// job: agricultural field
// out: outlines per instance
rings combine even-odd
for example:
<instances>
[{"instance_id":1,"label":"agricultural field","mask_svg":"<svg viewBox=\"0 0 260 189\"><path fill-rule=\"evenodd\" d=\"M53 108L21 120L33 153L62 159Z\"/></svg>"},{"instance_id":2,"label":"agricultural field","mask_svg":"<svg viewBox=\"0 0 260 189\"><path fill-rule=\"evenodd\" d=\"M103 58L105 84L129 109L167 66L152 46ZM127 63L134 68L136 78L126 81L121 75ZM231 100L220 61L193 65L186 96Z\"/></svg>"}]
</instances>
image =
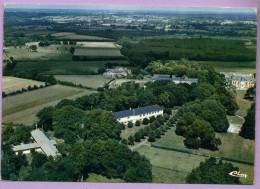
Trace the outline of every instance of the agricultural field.
<instances>
[{"instance_id":1,"label":"agricultural field","mask_svg":"<svg viewBox=\"0 0 260 189\"><path fill-rule=\"evenodd\" d=\"M69 47L67 47L64 45L48 45L50 46L43 47L39 47L37 48L37 52L33 52L27 49L29 48L25 46L17 47L9 47L5 49L5 53L8 57L12 57L16 60L19 61L36 60L34 61L43 60L52 60L50 59L57 60L64 60L65 58L70 59L71 59L71 54L69 51Z\"/></svg>"},{"instance_id":2,"label":"agricultural field","mask_svg":"<svg viewBox=\"0 0 260 189\"><path fill-rule=\"evenodd\" d=\"M185 147L183 142L184 138L175 134L175 128L173 128L168 131L165 134L162 138L153 143L153 146L160 148L166 148L174 150L178 150L183 151L187 153L198 154L198 155L209 156L221 157L229 159L231 159L239 161L244 161L249 163L253 163L254 161L254 141L242 138L238 134L226 133L217 133L217 137L219 137L222 142L221 146L220 146L218 151L212 151L204 149L195 150L193 149L189 149Z\"/></svg>"},{"instance_id":3,"label":"agricultural field","mask_svg":"<svg viewBox=\"0 0 260 189\"><path fill-rule=\"evenodd\" d=\"M126 63L126 61L77 61L77 62L70 60L57 61L53 60L50 60L46 61L26 61L18 62L14 70L14 73L18 73L26 71L36 70L40 73L51 75L64 75L91 74L96 74L100 68L105 68L105 64L108 63Z\"/></svg>"},{"instance_id":4,"label":"agricultural field","mask_svg":"<svg viewBox=\"0 0 260 189\"><path fill-rule=\"evenodd\" d=\"M55 75L55 77L57 80L69 82L79 85L80 83L82 86L89 87L95 89L102 87L111 80L106 78L102 75Z\"/></svg>"},{"instance_id":5,"label":"agricultural field","mask_svg":"<svg viewBox=\"0 0 260 189\"><path fill-rule=\"evenodd\" d=\"M153 182L168 183L185 183L185 179L188 174L193 169L199 166L200 162L205 161L206 157L201 156L193 154L184 153L175 151L162 149L147 146L143 146L136 151L143 155L150 160L152 166ZM253 184L253 166L245 164L231 162L236 166L239 167L240 171L247 174L249 176L245 179L246 178L241 178L241 182L245 184Z\"/></svg>"},{"instance_id":6,"label":"agricultural field","mask_svg":"<svg viewBox=\"0 0 260 189\"><path fill-rule=\"evenodd\" d=\"M252 74L256 73L256 62L252 61L253 62L234 62L216 61L194 61L203 64L207 64L212 65L215 69L216 71L221 72L230 72L239 73L248 74Z\"/></svg>"},{"instance_id":7,"label":"agricultural field","mask_svg":"<svg viewBox=\"0 0 260 189\"><path fill-rule=\"evenodd\" d=\"M57 32L59 33L55 33L51 35L57 39L62 40L70 40L87 41L112 41L111 39L107 38L94 36L88 35L81 35L69 32Z\"/></svg>"},{"instance_id":8,"label":"agricultural field","mask_svg":"<svg viewBox=\"0 0 260 189\"><path fill-rule=\"evenodd\" d=\"M91 42L79 41L81 42L77 42L76 45L79 46L87 48L120 48L120 46L114 42Z\"/></svg>"},{"instance_id":9,"label":"agricultural field","mask_svg":"<svg viewBox=\"0 0 260 189\"><path fill-rule=\"evenodd\" d=\"M20 78L8 76L3 76L3 93L4 91L6 95L7 94L23 89L27 89L30 85L30 87L36 86L38 87L42 86L45 86L45 83L43 82L27 79Z\"/></svg>"},{"instance_id":10,"label":"agricultural field","mask_svg":"<svg viewBox=\"0 0 260 189\"><path fill-rule=\"evenodd\" d=\"M73 56L76 57L84 57L84 59L89 60L111 60L124 59L124 56L121 54L120 49L116 48L76 48L74 53Z\"/></svg>"},{"instance_id":11,"label":"agricultural field","mask_svg":"<svg viewBox=\"0 0 260 189\"><path fill-rule=\"evenodd\" d=\"M57 104L60 100L65 99L73 99L81 96L90 94L94 92L88 90L65 86L59 85L50 86L45 88L20 94L13 96L7 97L3 99L3 123L8 123L12 122L14 123L33 124L37 119L36 115L38 111L45 107Z\"/></svg>"}]
</instances>

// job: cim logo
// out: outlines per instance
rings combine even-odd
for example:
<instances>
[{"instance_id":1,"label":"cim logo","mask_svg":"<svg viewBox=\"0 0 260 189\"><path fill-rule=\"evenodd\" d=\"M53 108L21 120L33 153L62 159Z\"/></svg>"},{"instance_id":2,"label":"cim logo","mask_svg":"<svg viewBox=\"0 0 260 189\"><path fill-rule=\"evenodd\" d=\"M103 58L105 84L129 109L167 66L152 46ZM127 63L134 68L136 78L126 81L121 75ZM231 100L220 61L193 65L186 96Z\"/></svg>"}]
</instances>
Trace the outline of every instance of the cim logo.
<instances>
[{"instance_id":1,"label":"cim logo","mask_svg":"<svg viewBox=\"0 0 260 189\"><path fill-rule=\"evenodd\" d=\"M229 173L230 176L237 177L242 177L247 178L247 174L243 174L238 171L233 171Z\"/></svg>"}]
</instances>

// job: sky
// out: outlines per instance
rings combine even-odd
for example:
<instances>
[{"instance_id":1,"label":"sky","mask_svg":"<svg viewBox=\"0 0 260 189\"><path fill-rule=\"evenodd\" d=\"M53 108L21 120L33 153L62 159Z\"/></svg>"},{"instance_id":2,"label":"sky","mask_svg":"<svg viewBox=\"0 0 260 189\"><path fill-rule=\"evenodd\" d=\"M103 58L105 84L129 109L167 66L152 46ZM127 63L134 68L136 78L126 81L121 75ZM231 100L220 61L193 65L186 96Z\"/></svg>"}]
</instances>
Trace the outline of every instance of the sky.
<instances>
[{"instance_id":1,"label":"sky","mask_svg":"<svg viewBox=\"0 0 260 189\"><path fill-rule=\"evenodd\" d=\"M9 8L22 9L69 9L90 10L131 10L129 11L138 10L152 11L183 12L202 12L223 13L256 13L256 9L252 8L200 8L183 8L177 7L179 8L169 7L156 7L132 6L114 6L108 5L104 6L98 5L97 6L91 5L60 5L32 4L7 4L5 6L8 10Z\"/></svg>"}]
</instances>

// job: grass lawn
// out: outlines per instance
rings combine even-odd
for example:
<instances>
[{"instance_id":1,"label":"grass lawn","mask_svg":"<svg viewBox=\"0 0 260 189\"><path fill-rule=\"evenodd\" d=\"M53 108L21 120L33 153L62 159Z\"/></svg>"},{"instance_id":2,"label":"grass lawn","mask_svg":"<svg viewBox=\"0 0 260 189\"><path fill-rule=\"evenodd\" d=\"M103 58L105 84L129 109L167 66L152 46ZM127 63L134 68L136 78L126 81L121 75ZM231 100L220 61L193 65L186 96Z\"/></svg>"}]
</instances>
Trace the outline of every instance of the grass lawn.
<instances>
[{"instance_id":1,"label":"grass lawn","mask_svg":"<svg viewBox=\"0 0 260 189\"><path fill-rule=\"evenodd\" d=\"M72 61L71 59L67 60L59 60L33 61L29 61L19 62L16 66L14 70L15 74L16 73L27 71L36 70L40 73L54 75L77 75L77 74L81 75L96 74L99 68L104 68L106 63L128 63L125 61L119 61L121 60L113 61L114 60L108 61Z\"/></svg>"},{"instance_id":2,"label":"grass lawn","mask_svg":"<svg viewBox=\"0 0 260 189\"><path fill-rule=\"evenodd\" d=\"M180 170L174 170L166 168L164 168L156 166L152 166L152 174L153 182L156 183L185 183L185 177L187 174L187 173Z\"/></svg>"},{"instance_id":3,"label":"grass lawn","mask_svg":"<svg viewBox=\"0 0 260 189\"><path fill-rule=\"evenodd\" d=\"M252 102L248 100L244 99L244 95L246 94L246 91L241 90L237 90L236 93L237 94L236 97L237 102L239 107L239 109L236 113L236 115L243 117L245 117L247 114L248 109L250 109Z\"/></svg>"},{"instance_id":4,"label":"grass lawn","mask_svg":"<svg viewBox=\"0 0 260 189\"><path fill-rule=\"evenodd\" d=\"M177 150L181 150L195 154L199 154L209 156L214 156L218 157L231 158L236 160L240 160L249 162L253 162L254 160L254 141L242 138L238 134L226 133L217 133L217 137L221 138L222 144L221 146L220 146L218 151L212 151L204 149L195 150L193 149L189 149L185 147L183 142L184 138L175 134L175 128L173 128L168 131L165 134L162 138L158 140L154 143L152 144L158 147L164 147Z\"/></svg>"},{"instance_id":5,"label":"grass lawn","mask_svg":"<svg viewBox=\"0 0 260 189\"><path fill-rule=\"evenodd\" d=\"M160 183L185 183L185 179L188 174L195 168L199 166L200 162L205 161L207 157L204 157L197 155L161 149L147 146L141 146L137 151L144 156L149 159L152 165L153 182ZM253 180L253 176L254 166L245 164L231 162L240 169L241 173L245 173L249 176L245 179L241 179L241 182L245 184L252 184Z\"/></svg>"},{"instance_id":6,"label":"grass lawn","mask_svg":"<svg viewBox=\"0 0 260 189\"><path fill-rule=\"evenodd\" d=\"M122 179L116 178L110 178L110 179L104 176L93 173L90 173L88 179L87 177L86 182L102 182L115 183L119 183L126 182Z\"/></svg>"},{"instance_id":7,"label":"grass lawn","mask_svg":"<svg viewBox=\"0 0 260 189\"><path fill-rule=\"evenodd\" d=\"M121 135L121 138L126 139L128 139L129 136L133 135L138 131L141 129L147 127L144 125L140 125L142 126L134 126L131 128L126 127L123 131L122 129Z\"/></svg>"},{"instance_id":8,"label":"grass lawn","mask_svg":"<svg viewBox=\"0 0 260 189\"><path fill-rule=\"evenodd\" d=\"M14 123L33 124L37 119L36 115L38 111L45 107L50 106L57 104L60 100L65 99L73 99L85 95L93 93L95 91L84 90L86 89L80 89L72 87L57 85L56 85L28 92L12 96L7 97L3 99L3 123L8 123L12 122Z\"/></svg>"},{"instance_id":9,"label":"grass lawn","mask_svg":"<svg viewBox=\"0 0 260 189\"><path fill-rule=\"evenodd\" d=\"M84 86L90 87L96 89L99 87L102 87L111 80L106 78L102 75L55 75L55 77L57 80L71 82L75 84L80 84Z\"/></svg>"},{"instance_id":10,"label":"grass lawn","mask_svg":"<svg viewBox=\"0 0 260 189\"><path fill-rule=\"evenodd\" d=\"M153 177L153 182L172 183L185 183L185 178L190 171L194 168L198 166L200 162L205 160L207 158L199 156L190 154L189 154L173 151L156 148L147 146L141 146L137 151L144 156L149 159L152 165Z\"/></svg>"},{"instance_id":11,"label":"grass lawn","mask_svg":"<svg viewBox=\"0 0 260 189\"><path fill-rule=\"evenodd\" d=\"M256 62L230 62L212 61L195 61L195 62L207 64L213 65L216 71L221 72L235 72L247 74L251 74L256 73Z\"/></svg>"}]
</instances>

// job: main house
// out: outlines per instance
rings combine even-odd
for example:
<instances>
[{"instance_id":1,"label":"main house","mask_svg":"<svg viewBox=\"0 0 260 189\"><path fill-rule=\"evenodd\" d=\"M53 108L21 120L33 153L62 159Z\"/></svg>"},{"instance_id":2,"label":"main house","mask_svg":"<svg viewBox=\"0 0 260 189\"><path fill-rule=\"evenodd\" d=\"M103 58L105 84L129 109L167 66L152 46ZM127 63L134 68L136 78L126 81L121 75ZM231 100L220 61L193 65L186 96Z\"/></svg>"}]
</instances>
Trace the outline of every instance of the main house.
<instances>
[{"instance_id":1,"label":"main house","mask_svg":"<svg viewBox=\"0 0 260 189\"><path fill-rule=\"evenodd\" d=\"M179 84L184 83L191 85L191 84L199 82L197 78L189 78L186 76L185 75L181 77L177 77L177 76L170 74L172 75L160 74L155 74L152 78L153 81L171 81L175 83L175 84Z\"/></svg>"},{"instance_id":2,"label":"main house","mask_svg":"<svg viewBox=\"0 0 260 189\"><path fill-rule=\"evenodd\" d=\"M163 115L163 109L158 105L150 105L152 106L148 106L132 109L116 112L114 114L118 122L125 124L127 124L130 122L134 123L137 121L144 121L142 120L146 118L148 119L154 116L155 117L160 116L158 115Z\"/></svg>"},{"instance_id":3,"label":"main house","mask_svg":"<svg viewBox=\"0 0 260 189\"><path fill-rule=\"evenodd\" d=\"M246 90L255 86L256 82L256 80L253 74L248 74L230 73L221 73L225 75L225 79L228 85L231 86L235 87L235 89L240 90Z\"/></svg>"}]
</instances>

